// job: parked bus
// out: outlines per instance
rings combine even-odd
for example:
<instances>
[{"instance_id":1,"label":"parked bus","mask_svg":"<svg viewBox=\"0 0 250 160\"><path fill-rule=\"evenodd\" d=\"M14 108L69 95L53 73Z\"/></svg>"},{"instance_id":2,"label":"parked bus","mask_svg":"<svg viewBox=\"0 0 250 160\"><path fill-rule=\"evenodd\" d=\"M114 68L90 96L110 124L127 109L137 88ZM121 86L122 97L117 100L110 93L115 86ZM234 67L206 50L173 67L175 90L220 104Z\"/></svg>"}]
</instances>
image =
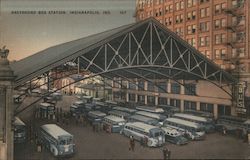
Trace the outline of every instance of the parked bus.
<instances>
[{"instance_id":1,"label":"parked bus","mask_svg":"<svg viewBox=\"0 0 250 160\"><path fill-rule=\"evenodd\" d=\"M211 119L212 121L214 118L214 117L212 113L208 112L195 110L187 109L188 110L184 110L184 113L192 114L198 116L200 116Z\"/></svg>"},{"instance_id":2,"label":"parked bus","mask_svg":"<svg viewBox=\"0 0 250 160\"><path fill-rule=\"evenodd\" d=\"M73 142L73 135L72 135L66 131L55 124L46 124L40 127L39 137L43 145L44 146L55 156L61 156L72 155L75 151L75 145Z\"/></svg>"},{"instance_id":3,"label":"parked bus","mask_svg":"<svg viewBox=\"0 0 250 160\"><path fill-rule=\"evenodd\" d=\"M120 107L116 106L118 107L113 107L113 110L116 110L129 113L130 114L134 114L137 110L124 107Z\"/></svg>"},{"instance_id":4,"label":"parked bus","mask_svg":"<svg viewBox=\"0 0 250 160\"><path fill-rule=\"evenodd\" d=\"M168 105L158 105L158 107L162 108L164 111L165 115L168 115L169 118L171 116L175 113L180 112L180 108L174 106Z\"/></svg>"},{"instance_id":5,"label":"parked bus","mask_svg":"<svg viewBox=\"0 0 250 160\"><path fill-rule=\"evenodd\" d=\"M160 126L159 122L155 119L140 115L133 115L129 117L128 120L130 122L143 122L143 123L155 126Z\"/></svg>"},{"instance_id":6,"label":"parked bus","mask_svg":"<svg viewBox=\"0 0 250 160\"><path fill-rule=\"evenodd\" d=\"M126 123L122 131L123 134L128 137L133 136L135 140L140 141L141 141L141 139L147 138L147 144L149 147L153 147L162 146L165 142L165 138L164 131L161 129L155 126L150 125L140 122L128 122L130 123Z\"/></svg>"},{"instance_id":7,"label":"parked bus","mask_svg":"<svg viewBox=\"0 0 250 160\"><path fill-rule=\"evenodd\" d=\"M85 103L92 103L93 101L93 97L91 96L81 96L81 100Z\"/></svg>"},{"instance_id":8,"label":"parked bus","mask_svg":"<svg viewBox=\"0 0 250 160\"><path fill-rule=\"evenodd\" d=\"M91 111L89 112L88 113L87 119L88 117L88 119L92 124L97 122L101 122L106 115L105 113L98 111Z\"/></svg>"},{"instance_id":9,"label":"parked bus","mask_svg":"<svg viewBox=\"0 0 250 160\"><path fill-rule=\"evenodd\" d=\"M46 118L48 118L54 115L55 113L55 104L53 103L43 102L39 104L39 108L41 116L41 117Z\"/></svg>"},{"instance_id":10,"label":"parked bus","mask_svg":"<svg viewBox=\"0 0 250 160\"><path fill-rule=\"evenodd\" d=\"M166 127L170 127L176 129L184 134L189 138L191 138L193 140L201 140L205 139L205 134L204 127L201 125L197 123L184 120L176 118L167 118L164 122L163 126Z\"/></svg>"},{"instance_id":11,"label":"parked bus","mask_svg":"<svg viewBox=\"0 0 250 160\"><path fill-rule=\"evenodd\" d=\"M165 133L165 141L169 141L169 142L179 145L183 145L188 143L188 140L184 137L182 133L173 128L169 127L161 127L162 131L163 129Z\"/></svg>"},{"instance_id":12,"label":"parked bus","mask_svg":"<svg viewBox=\"0 0 250 160\"><path fill-rule=\"evenodd\" d=\"M164 110L161 108L156 107L144 106L137 106L136 109L140 111L144 111L154 113L164 113Z\"/></svg>"},{"instance_id":13,"label":"parked bus","mask_svg":"<svg viewBox=\"0 0 250 160\"><path fill-rule=\"evenodd\" d=\"M194 122L195 122L204 126L206 132L211 133L209 132L214 132L215 130L215 126L214 122L210 119L203 117L187 114L181 113L176 113L171 117L173 117L189 121Z\"/></svg>"},{"instance_id":14,"label":"parked bus","mask_svg":"<svg viewBox=\"0 0 250 160\"><path fill-rule=\"evenodd\" d=\"M126 121L122 118L121 118L111 115L104 117L102 122L103 124L103 126L104 130L114 133L119 133L125 124Z\"/></svg>"},{"instance_id":15,"label":"parked bus","mask_svg":"<svg viewBox=\"0 0 250 160\"><path fill-rule=\"evenodd\" d=\"M20 119L21 118L15 117L14 124L14 143L24 143L26 140L27 130L26 132L26 127L25 123Z\"/></svg>"},{"instance_id":16,"label":"parked bus","mask_svg":"<svg viewBox=\"0 0 250 160\"><path fill-rule=\"evenodd\" d=\"M167 117L161 114L157 114L143 111L137 111L136 114L139 115L140 115L152 118L158 120L161 125L163 124L163 122Z\"/></svg>"},{"instance_id":17,"label":"parked bus","mask_svg":"<svg viewBox=\"0 0 250 160\"><path fill-rule=\"evenodd\" d=\"M85 103L82 101L75 101L70 107L70 112L72 116L76 116L81 114L84 113L85 109Z\"/></svg>"},{"instance_id":18,"label":"parked bus","mask_svg":"<svg viewBox=\"0 0 250 160\"><path fill-rule=\"evenodd\" d=\"M112 107L107 104L104 102L96 102L95 105L96 108L100 110L100 111L105 113L108 114L108 112L112 110Z\"/></svg>"},{"instance_id":19,"label":"parked bus","mask_svg":"<svg viewBox=\"0 0 250 160\"><path fill-rule=\"evenodd\" d=\"M111 115L122 118L126 120L131 116L129 113L117 110L112 110L107 113L110 115Z\"/></svg>"},{"instance_id":20,"label":"parked bus","mask_svg":"<svg viewBox=\"0 0 250 160\"><path fill-rule=\"evenodd\" d=\"M219 116L217 120L216 129L221 132L224 127L227 131L228 130L234 131L238 129L244 129L242 128L248 129L244 127L244 122L248 121L247 120L246 118L237 117L233 116L229 116L223 115L224 116Z\"/></svg>"}]
</instances>

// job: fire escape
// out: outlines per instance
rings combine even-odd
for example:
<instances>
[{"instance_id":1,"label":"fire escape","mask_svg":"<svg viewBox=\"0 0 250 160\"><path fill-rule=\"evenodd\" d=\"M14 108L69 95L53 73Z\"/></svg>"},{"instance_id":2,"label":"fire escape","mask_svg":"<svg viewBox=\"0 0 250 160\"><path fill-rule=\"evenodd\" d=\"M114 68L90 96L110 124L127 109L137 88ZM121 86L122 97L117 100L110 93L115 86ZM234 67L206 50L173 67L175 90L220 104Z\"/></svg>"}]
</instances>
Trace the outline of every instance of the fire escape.
<instances>
[{"instance_id":1,"label":"fire escape","mask_svg":"<svg viewBox=\"0 0 250 160\"><path fill-rule=\"evenodd\" d=\"M231 32L231 35L226 43L226 45L230 47L232 50L231 58L226 59L225 62L226 63L230 64L229 70L236 79L237 79L238 83L234 85L233 90L233 103L237 108L235 109L241 109L243 108L238 108L239 106L239 101L240 99L242 103L244 103L244 99L240 98L239 100L239 87L242 83L243 82L239 79L241 78L241 73L245 71L245 69L244 65L241 61L241 59L245 57L246 38L245 18L244 11L244 6L245 0L235 0L237 1L233 1L232 7L225 10L223 11L231 18L231 22L229 22L227 27L225 28ZM243 116L241 115L245 116L246 111L239 111L241 110L237 111L238 115Z\"/></svg>"},{"instance_id":2,"label":"fire escape","mask_svg":"<svg viewBox=\"0 0 250 160\"><path fill-rule=\"evenodd\" d=\"M232 54L231 58L224 60L231 64L230 70L234 76L238 79L240 78L240 73L243 69L240 62L240 58L245 54L245 50L244 49L245 45L244 45L246 37L245 32L245 25L244 6L245 1L243 0L237 0L235 4L232 5L232 7L225 10L224 9L225 14L229 15L231 19L231 22L229 22L226 28L228 30L231 32L231 35L226 43L226 45L230 47L232 50Z\"/></svg>"}]
</instances>

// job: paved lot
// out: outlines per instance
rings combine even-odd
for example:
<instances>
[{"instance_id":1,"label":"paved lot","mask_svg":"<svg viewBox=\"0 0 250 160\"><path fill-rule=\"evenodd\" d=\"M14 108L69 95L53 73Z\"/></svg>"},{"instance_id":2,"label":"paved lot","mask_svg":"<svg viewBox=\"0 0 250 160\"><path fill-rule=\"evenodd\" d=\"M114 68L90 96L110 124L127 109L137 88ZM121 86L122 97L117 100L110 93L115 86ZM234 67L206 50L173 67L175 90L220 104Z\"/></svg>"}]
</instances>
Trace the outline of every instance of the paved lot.
<instances>
[{"instance_id":1,"label":"paved lot","mask_svg":"<svg viewBox=\"0 0 250 160\"><path fill-rule=\"evenodd\" d=\"M60 126L74 135L77 152L74 156L66 159L162 159L162 148L145 148L141 147L139 143L136 143L136 147L134 152L128 150L128 145L129 141L127 137L119 134L109 134L105 132L93 132L91 126L84 126L76 125L74 121L71 121L69 125L59 124ZM195 141L183 146L178 146L168 143L166 145L171 151L171 158L176 159L250 159L250 147L247 143L243 143L242 140L229 136L224 136L218 133L217 133L207 135L205 141ZM19 144L15 145L15 159L47 159L45 160L55 159L46 149L41 153L36 152L34 142L29 141L25 144ZM71 104L71 97L64 97L63 101L58 103L58 105L63 106L66 111L69 107L69 104ZM31 122L39 126L40 125L45 123L52 122L47 120L35 120ZM26 116L32 113L31 109L30 111L20 115L25 117L24 119L30 116Z\"/></svg>"}]
</instances>

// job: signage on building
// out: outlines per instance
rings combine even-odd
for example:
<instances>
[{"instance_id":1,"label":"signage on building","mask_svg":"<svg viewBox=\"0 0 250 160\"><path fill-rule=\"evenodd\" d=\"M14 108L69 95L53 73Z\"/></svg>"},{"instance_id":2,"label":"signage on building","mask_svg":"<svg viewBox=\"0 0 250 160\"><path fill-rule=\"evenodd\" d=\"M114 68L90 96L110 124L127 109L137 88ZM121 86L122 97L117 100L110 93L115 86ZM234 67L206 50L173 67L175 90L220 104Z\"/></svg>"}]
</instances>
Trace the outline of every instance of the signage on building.
<instances>
[{"instance_id":1,"label":"signage on building","mask_svg":"<svg viewBox=\"0 0 250 160\"><path fill-rule=\"evenodd\" d=\"M239 82L236 87L236 111L237 113L246 114L247 111L246 110L245 104L244 100L245 94L246 83L244 82Z\"/></svg>"}]
</instances>

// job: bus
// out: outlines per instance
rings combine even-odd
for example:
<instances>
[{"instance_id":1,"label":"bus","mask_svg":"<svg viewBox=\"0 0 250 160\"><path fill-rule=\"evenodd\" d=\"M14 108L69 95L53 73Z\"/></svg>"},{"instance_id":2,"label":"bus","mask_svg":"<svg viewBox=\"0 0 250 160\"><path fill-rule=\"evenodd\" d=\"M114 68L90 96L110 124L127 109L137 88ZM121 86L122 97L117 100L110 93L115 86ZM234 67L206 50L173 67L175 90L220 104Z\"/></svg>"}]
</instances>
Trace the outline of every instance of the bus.
<instances>
[{"instance_id":1,"label":"bus","mask_svg":"<svg viewBox=\"0 0 250 160\"><path fill-rule=\"evenodd\" d=\"M137 110L124 107L122 107L116 106L118 107L113 107L113 110L116 110L129 113L130 114L134 114Z\"/></svg>"},{"instance_id":2,"label":"bus","mask_svg":"<svg viewBox=\"0 0 250 160\"><path fill-rule=\"evenodd\" d=\"M128 120L130 122L143 122L143 123L155 126L160 126L159 122L155 119L147 117L140 115L133 115L129 117Z\"/></svg>"},{"instance_id":3,"label":"bus","mask_svg":"<svg viewBox=\"0 0 250 160\"><path fill-rule=\"evenodd\" d=\"M55 124L45 124L40 127L39 138L42 144L55 156L62 156L71 155L75 153L75 145L73 141L73 135L72 135L66 131Z\"/></svg>"},{"instance_id":4,"label":"bus","mask_svg":"<svg viewBox=\"0 0 250 160\"><path fill-rule=\"evenodd\" d=\"M97 102L96 101L95 106L98 110L98 107L100 111L105 113L108 114L108 112L112 110L112 107L107 104L104 102Z\"/></svg>"},{"instance_id":5,"label":"bus","mask_svg":"<svg viewBox=\"0 0 250 160\"><path fill-rule=\"evenodd\" d=\"M162 108L164 111L165 115L168 115L169 118L171 116L175 113L180 112L180 108L174 106L168 105L158 105L158 107Z\"/></svg>"},{"instance_id":6,"label":"bus","mask_svg":"<svg viewBox=\"0 0 250 160\"><path fill-rule=\"evenodd\" d=\"M201 140L205 139L205 134L204 127L201 125L197 123L184 120L176 118L168 118L164 121L163 126L166 127L170 127L176 129L181 132L187 137L193 140Z\"/></svg>"},{"instance_id":7,"label":"bus","mask_svg":"<svg viewBox=\"0 0 250 160\"><path fill-rule=\"evenodd\" d=\"M162 131L163 129L165 133L165 141L168 141L174 144L181 145L187 144L188 143L188 139L185 138L182 133L173 128L169 127L161 127Z\"/></svg>"},{"instance_id":8,"label":"bus","mask_svg":"<svg viewBox=\"0 0 250 160\"><path fill-rule=\"evenodd\" d=\"M110 115L111 115L122 118L126 120L131 116L129 113L117 110L112 110L107 113Z\"/></svg>"},{"instance_id":9,"label":"bus","mask_svg":"<svg viewBox=\"0 0 250 160\"><path fill-rule=\"evenodd\" d=\"M93 101L93 97L91 96L81 96L80 99L86 103L92 103Z\"/></svg>"},{"instance_id":10,"label":"bus","mask_svg":"<svg viewBox=\"0 0 250 160\"><path fill-rule=\"evenodd\" d=\"M14 124L14 143L23 143L26 141L26 137L27 133L26 135L27 132L25 123L19 118L17 117L15 117Z\"/></svg>"},{"instance_id":11,"label":"bus","mask_svg":"<svg viewBox=\"0 0 250 160\"><path fill-rule=\"evenodd\" d=\"M84 113L85 107L85 103L82 101L75 101L70 107L70 112L72 116L76 116L81 114Z\"/></svg>"},{"instance_id":12,"label":"bus","mask_svg":"<svg viewBox=\"0 0 250 160\"><path fill-rule=\"evenodd\" d=\"M89 111L87 117L89 121L93 124L97 122L101 122L106 115L105 113L98 111Z\"/></svg>"},{"instance_id":13,"label":"bus","mask_svg":"<svg viewBox=\"0 0 250 160\"><path fill-rule=\"evenodd\" d=\"M137 106L136 109L140 111L144 111L154 113L164 113L164 110L161 108L156 107L142 106Z\"/></svg>"},{"instance_id":14,"label":"bus","mask_svg":"<svg viewBox=\"0 0 250 160\"><path fill-rule=\"evenodd\" d=\"M215 130L215 126L214 122L210 119L203 117L187 114L181 113L180 113L176 113L171 117L173 117L189 121L194 122L195 122L204 126L206 132L209 133L214 132Z\"/></svg>"},{"instance_id":15,"label":"bus","mask_svg":"<svg viewBox=\"0 0 250 160\"><path fill-rule=\"evenodd\" d=\"M130 123L126 123L122 131L122 135L123 134L128 137L133 136L135 140L140 141L141 141L141 139L147 138L147 146L151 147L155 147L162 146L165 142L165 138L164 131L158 127L147 124L140 122L128 122Z\"/></svg>"},{"instance_id":16,"label":"bus","mask_svg":"<svg viewBox=\"0 0 250 160\"><path fill-rule=\"evenodd\" d=\"M235 131L235 130L244 128L244 122L248 121L247 120L246 118L236 117L237 116L232 116L222 115L224 116L219 116L217 120L216 128L218 131L222 131L223 127L224 128L227 130ZM247 129L246 127L245 129Z\"/></svg>"},{"instance_id":17,"label":"bus","mask_svg":"<svg viewBox=\"0 0 250 160\"><path fill-rule=\"evenodd\" d=\"M152 113L143 111L137 111L136 114L139 115L140 115L152 118L158 120L161 125L163 124L163 122L167 117L165 115Z\"/></svg>"},{"instance_id":18,"label":"bus","mask_svg":"<svg viewBox=\"0 0 250 160\"><path fill-rule=\"evenodd\" d=\"M39 109L41 116L41 117L46 118L48 118L54 115L55 113L55 104L46 102L43 102L39 104Z\"/></svg>"},{"instance_id":19,"label":"bus","mask_svg":"<svg viewBox=\"0 0 250 160\"><path fill-rule=\"evenodd\" d=\"M122 118L121 118L114 116L111 115L104 117L102 122L103 124L103 129L110 132L111 134L111 132L114 133L119 133L122 129L125 124L126 121Z\"/></svg>"}]
</instances>

